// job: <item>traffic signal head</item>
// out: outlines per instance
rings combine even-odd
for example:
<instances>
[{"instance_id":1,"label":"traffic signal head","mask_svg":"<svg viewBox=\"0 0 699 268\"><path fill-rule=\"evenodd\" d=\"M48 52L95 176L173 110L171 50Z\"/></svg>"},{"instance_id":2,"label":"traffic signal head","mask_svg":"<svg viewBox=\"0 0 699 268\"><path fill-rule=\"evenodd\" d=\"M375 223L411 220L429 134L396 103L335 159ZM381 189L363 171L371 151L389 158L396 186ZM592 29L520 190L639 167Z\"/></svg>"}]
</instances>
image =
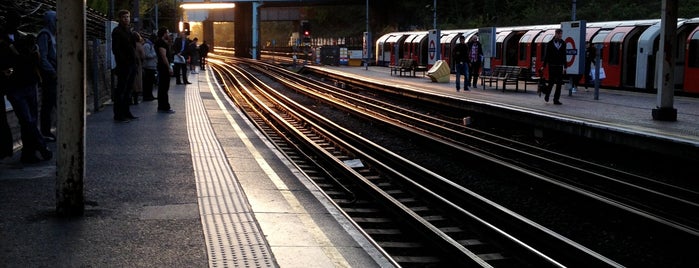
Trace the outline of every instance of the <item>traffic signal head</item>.
<instances>
[{"instance_id":1,"label":"traffic signal head","mask_svg":"<svg viewBox=\"0 0 699 268\"><path fill-rule=\"evenodd\" d=\"M302 25L302 33L304 36L305 37L309 37L310 35L310 24L307 22L303 22Z\"/></svg>"}]
</instances>

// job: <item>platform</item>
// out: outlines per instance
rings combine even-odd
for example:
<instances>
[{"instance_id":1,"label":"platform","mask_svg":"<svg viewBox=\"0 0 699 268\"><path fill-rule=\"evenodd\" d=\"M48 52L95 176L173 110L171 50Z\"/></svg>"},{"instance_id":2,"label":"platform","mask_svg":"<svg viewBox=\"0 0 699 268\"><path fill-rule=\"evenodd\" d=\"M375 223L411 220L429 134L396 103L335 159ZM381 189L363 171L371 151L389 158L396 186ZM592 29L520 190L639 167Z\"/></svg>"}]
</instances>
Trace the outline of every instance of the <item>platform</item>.
<instances>
[{"instance_id":1,"label":"platform","mask_svg":"<svg viewBox=\"0 0 699 268\"><path fill-rule=\"evenodd\" d=\"M117 123L112 120L111 106L87 117L85 196L87 201L85 216L73 219L55 217L55 180L56 168L54 160L28 165L19 163L19 154L0 162L0 263L8 267L384 267L390 265L330 203L310 181L280 154L220 92L207 73L190 76L191 85L171 85L170 98L175 114L156 113L157 102L145 102L131 106L132 113L140 118L127 123ZM51 145L56 153L56 142Z\"/></svg>"},{"instance_id":2,"label":"platform","mask_svg":"<svg viewBox=\"0 0 699 268\"><path fill-rule=\"evenodd\" d=\"M562 90L561 99L562 105L555 105L551 102L545 102L542 96L537 95L536 85L527 85L527 92L523 91L524 83L520 82L519 91L515 91L512 85L504 92L491 87L484 88L479 84L478 88L459 92L455 91L455 74L451 75L449 83L434 83L427 77L398 77L390 75L390 68L377 66L361 67L335 66L308 66L315 69L349 77L407 89L417 92L425 92L463 100L494 109L498 109L498 113L516 111L518 117L544 118L559 125L566 124L566 128L572 125L581 127L579 131L588 131L591 127L606 132L606 135L621 134L608 138L617 140L638 137L637 143L645 143L650 140L660 141L656 147L670 144L699 156L699 98L675 96L673 105L677 112L677 121L672 122L652 120L652 111L657 105L656 95L652 94L610 89L600 89L598 101L594 99L594 88L578 87L575 93L569 94L569 90ZM626 145L639 145L631 143Z\"/></svg>"}]
</instances>

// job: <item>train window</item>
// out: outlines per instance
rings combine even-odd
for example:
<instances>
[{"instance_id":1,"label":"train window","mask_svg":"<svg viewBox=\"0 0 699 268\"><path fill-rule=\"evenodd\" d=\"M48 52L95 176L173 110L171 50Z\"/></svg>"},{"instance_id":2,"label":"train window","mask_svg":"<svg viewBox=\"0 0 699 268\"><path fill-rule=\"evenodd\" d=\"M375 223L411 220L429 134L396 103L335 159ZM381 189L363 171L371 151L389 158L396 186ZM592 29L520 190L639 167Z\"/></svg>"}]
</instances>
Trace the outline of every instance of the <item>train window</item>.
<instances>
[{"instance_id":1,"label":"train window","mask_svg":"<svg viewBox=\"0 0 699 268\"><path fill-rule=\"evenodd\" d=\"M553 34L548 34L545 36L544 37L542 41L543 43L547 43L552 39L553 39L554 34L553 36Z\"/></svg>"},{"instance_id":2,"label":"train window","mask_svg":"<svg viewBox=\"0 0 699 268\"><path fill-rule=\"evenodd\" d=\"M612 30L600 30L600 32L593 38L592 43L604 43L605 40L607 36L611 31Z\"/></svg>"},{"instance_id":3,"label":"train window","mask_svg":"<svg viewBox=\"0 0 699 268\"><path fill-rule=\"evenodd\" d=\"M689 41L687 54L688 52L688 66L691 67L695 68L699 68L699 32L695 32Z\"/></svg>"},{"instance_id":4,"label":"train window","mask_svg":"<svg viewBox=\"0 0 699 268\"><path fill-rule=\"evenodd\" d=\"M621 52L621 46L623 38L625 34L623 33L617 33L612 36L609 48L609 54L608 63L611 65L618 65L620 64Z\"/></svg>"},{"instance_id":5,"label":"train window","mask_svg":"<svg viewBox=\"0 0 699 268\"><path fill-rule=\"evenodd\" d=\"M622 42L623 40L623 36L624 38L625 33L617 33L615 34L614 34L611 40L611 42Z\"/></svg>"},{"instance_id":6,"label":"train window","mask_svg":"<svg viewBox=\"0 0 699 268\"><path fill-rule=\"evenodd\" d=\"M521 61L526 60L527 56L527 45L524 43L520 43L519 46L519 61Z\"/></svg>"}]
</instances>

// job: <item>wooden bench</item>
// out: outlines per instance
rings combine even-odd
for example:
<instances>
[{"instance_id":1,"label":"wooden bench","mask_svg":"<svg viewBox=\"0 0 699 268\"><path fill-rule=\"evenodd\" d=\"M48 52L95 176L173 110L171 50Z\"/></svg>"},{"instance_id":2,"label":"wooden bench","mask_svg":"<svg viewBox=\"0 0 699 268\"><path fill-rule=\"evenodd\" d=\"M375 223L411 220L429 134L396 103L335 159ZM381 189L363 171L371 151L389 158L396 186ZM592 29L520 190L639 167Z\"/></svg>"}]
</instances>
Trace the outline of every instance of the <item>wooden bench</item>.
<instances>
[{"instance_id":1,"label":"wooden bench","mask_svg":"<svg viewBox=\"0 0 699 268\"><path fill-rule=\"evenodd\" d=\"M428 70L427 66L418 66L414 59L399 59L398 64L390 66L391 70L391 75L395 74L401 76L405 74L413 76L416 76L416 72L422 72L424 77Z\"/></svg>"},{"instance_id":2,"label":"wooden bench","mask_svg":"<svg viewBox=\"0 0 699 268\"><path fill-rule=\"evenodd\" d=\"M429 68L426 66L414 65L413 69L414 73L417 72L422 72L423 76L425 76Z\"/></svg>"},{"instance_id":3,"label":"wooden bench","mask_svg":"<svg viewBox=\"0 0 699 268\"><path fill-rule=\"evenodd\" d=\"M526 68L522 68L522 69L519 76L519 80L524 82L524 92L527 92L527 85L533 85L538 86L539 80L542 79L531 70L532 69Z\"/></svg>"},{"instance_id":4,"label":"wooden bench","mask_svg":"<svg viewBox=\"0 0 699 268\"><path fill-rule=\"evenodd\" d=\"M527 89L527 84L537 84L539 79L538 77L533 76L529 69L518 66L514 66L498 65L500 66L495 66L490 74L481 75L481 84L485 90L485 85L487 82L490 88L494 82L495 84L495 89L499 90L499 82L502 82L502 89L503 93L507 89L507 85L515 85L515 91L519 91L519 82L524 82L524 93Z\"/></svg>"},{"instance_id":5,"label":"wooden bench","mask_svg":"<svg viewBox=\"0 0 699 268\"><path fill-rule=\"evenodd\" d=\"M496 88L497 86L497 82L499 78L499 77L504 76L506 70L505 66L499 65L501 66L496 66L489 71L490 72L484 71L480 76L482 88L485 89L485 83L488 83L488 87L492 87L492 83L496 83Z\"/></svg>"},{"instance_id":6,"label":"wooden bench","mask_svg":"<svg viewBox=\"0 0 699 268\"><path fill-rule=\"evenodd\" d=\"M397 64L395 65L390 66L391 70L391 75L395 74L401 76L402 76L407 73L414 76L414 68L413 70L414 61L411 59L399 59Z\"/></svg>"},{"instance_id":7,"label":"wooden bench","mask_svg":"<svg viewBox=\"0 0 699 268\"><path fill-rule=\"evenodd\" d=\"M504 66L505 70L505 74L498 78L498 80L502 81L503 86L502 90L503 92L505 91L508 84L513 85L515 85L515 91L518 91L519 79L522 68L518 66ZM498 88L498 86L496 82L496 91Z\"/></svg>"}]
</instances>

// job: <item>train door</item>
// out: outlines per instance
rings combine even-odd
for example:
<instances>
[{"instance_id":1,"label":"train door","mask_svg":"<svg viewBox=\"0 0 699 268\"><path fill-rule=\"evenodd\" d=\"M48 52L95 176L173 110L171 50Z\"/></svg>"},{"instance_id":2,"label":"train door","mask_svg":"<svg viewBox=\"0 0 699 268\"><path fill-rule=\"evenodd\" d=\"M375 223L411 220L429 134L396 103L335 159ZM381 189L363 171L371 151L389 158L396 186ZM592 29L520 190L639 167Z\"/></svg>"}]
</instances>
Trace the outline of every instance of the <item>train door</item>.
<instances>
[{"instance_id":1,"label":"train door","mask_svg":"<svg viewBox=\"0 0 699 268\"><path fill-rule=\"evenodd\" d=\"M602 68L605 68L605 76L607 72L606 70L608 63L607 65L606 60L608 53L608 49L606 49L607 45L605 41L609 35L612 30L608 29L601 29L592 39L593 46L596 46L598 44L602 44L603 46L598 56L600 57L600 64ZM604 82L606 79L602 80L601 80L600 84L604 86Z\"/></svg>"},{"instance_id":2,"label":"train door","mask_svg":"<svg viewBox=\"0 0 699 268\"><path fill-rule=\"evenodd\" d=\"M685 92L692 93L699 93L699 79L695 79L699 74L699 25L689 34L689 36L686 40L685 57L684 79L684 83L683 88Z\"/></svg>"},{"instance_id":3,"label":"train door","mask_svg":"<svg viewBox=\"0 0 699 268\"><path fill-rule=\"evenodd\" d=\"M416 34L413 34L408 36L402 44L403 56L400 58L413 59L415 52L413 41L417 36Z\"/></svg>"},{"instance_id":4,"label":"train door","mask_svg":"<svg viewBox=\"0 0 699 268\"><path fill-rule=\"evenodd\" d=\"M449 33L440 41L441 51L442 60L446 61L451 70L453 71L455 70L453 62L452 51L453 47L455 46L459 39L458 37L461 36L461 33Z\"/></svg>"},{"instance_id":5,"label":"train door","mask_svg":"<svg viewBox=\"0 0 699 268\"><path fill-rule=\"evenodd\" d=\"M496 47L494 51L495 53L494 57L491 58L491 68L493 68L500 65L504 65L505 63L505 49L504 44L506 37L510 35L513 31L503 31L496 34Z\"/></svg>"},{"instance_id":6,"label":"train door","mask_svg":"<svg viewBox=\"0 0 699 268\"><path fill-rule=\"evenodd\" d=\"M390 65L395 65L397 64L399 59L403 58L403 52L401 48L401 46L404 41L407 37L407 35L403 34L398 34L388 39L387 44L388 45L389 45L391 50Z\"/></svg>"},{"instance_id":7,"label":"train door","mask_svg":"<svg viewBox=\"0 0 699 268\"><path fill-rule=\"evenodd\" d=\"M376 65L379 66L388 66L390 63L390 50L389 46L386 45L388 38L392 36L387 34L380 37L376 42Z\"/></svg>"},{"instance_id":8,"label":"train door","mask_svg":"<svg viewBox=\"0 0 699 268\"><path fill-rule=\"evenodd\" d=\"M506 65L514 66L518 65L519 52L519 42L522 36L527 31L513 31L510 35L506 36L506 37L503 41L503 47L505 50L504 56L505 56L503 64Z\"/></svg>"},{"instance_id":9,"label":"train door","mask_svg":"<svg viewBox=\"0 0 699 268\"><path fill-rule=\"evenodd\" d=\"M636 50L639 46L637 41L635 45L631 45L629 40L634 40L638 41L638 36L636 33L640 32L639 27L629 26L623 26L612 29L604 42L604 50L603 55L606 55L604 67L604 71L607 76L607 78L601 81L603 86L615 87L622 87L627 81L626 77L629 71L624 69L632 69L630 68L624 68L624 65L631 66L636 65L636 57L633 55L633 62L627 63L628 55L624 55L625 48L632 46L634 53L630 53L636 55ZM636 69L633 69L633 73L635 74Z\"/></svg>"},{"instance_id":10,"label":"train door","mask_svg":"<svg viewBox=\"0 0 699 268\"><path fill-rule=\"evenodd\" d=\"M635 65L637 61L638 53L637 55L638 47L638 43L640 36L647 27L636 27L629 32L624 39L621 53L622 57L621 82L621 86L627 88L634 88L635 84L636 70Z\"/></svg>"},{"instance_id":11,"label":"train door","mask_svg":"<svg viewBox=\"0 0 699 268\"><path fill-rule=\"evenodd\" d=\"M543 31L541 30L531 30L522 35L519 41L519 49L517 63L518 66L530 69L532 73L536 73L536 68L535 64L536 58L535 40L538 35Z\"/></svg>"},{"instance_id":12,"label":"train door","mask_svg":"<svg viewBox=\"0 0 699 268\"><path fill-rule=\"evenodd\" d=\"M413 44L415 48L416 58L415 58L418 65L427 66L428 54L427 39L428 41L427 34L428 33L424 33L417 36L417 37L413 39Z\"/></svg>"}]
</instances>

